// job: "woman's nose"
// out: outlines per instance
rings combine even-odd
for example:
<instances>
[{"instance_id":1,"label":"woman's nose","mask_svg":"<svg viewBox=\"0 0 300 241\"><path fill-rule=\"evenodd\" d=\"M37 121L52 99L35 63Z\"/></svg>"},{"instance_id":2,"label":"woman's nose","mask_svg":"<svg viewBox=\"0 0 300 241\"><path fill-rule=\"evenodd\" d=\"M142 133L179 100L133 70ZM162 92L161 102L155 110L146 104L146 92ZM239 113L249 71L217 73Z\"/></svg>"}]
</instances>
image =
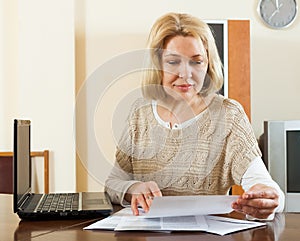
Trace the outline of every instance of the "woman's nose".
<instances>
[{"instance_id":1,"label":"woman's nose","mask_svg":"<svg viewBox=\"0 0 300 241\"><path fill-rule=\"evenodd\" d=\"M186 64L182 64L180 67L178 75L179 78L187 79L192 77L192 72L190 67Z\"/></svg>"}]
</instances>

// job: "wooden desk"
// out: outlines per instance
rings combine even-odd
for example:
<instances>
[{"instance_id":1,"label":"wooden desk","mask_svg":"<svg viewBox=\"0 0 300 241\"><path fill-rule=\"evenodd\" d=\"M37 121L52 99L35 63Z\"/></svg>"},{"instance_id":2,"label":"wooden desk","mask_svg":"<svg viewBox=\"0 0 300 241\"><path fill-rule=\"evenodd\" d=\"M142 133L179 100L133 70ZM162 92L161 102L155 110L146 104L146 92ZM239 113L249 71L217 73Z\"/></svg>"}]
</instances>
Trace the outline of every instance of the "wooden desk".
<instances>
[{"instance_id":1,"label":"wooden desk","mask_svg":"<svg viewBox=\"0 0 300 241\"><path fill-rule=\"evenodd\" d=\"M83 227L97 221L96 219L86 220L62 220L40 221L21 221L18 216L18 215L13 212L13 194L0 194L0 241L20 240L24 241L29 240L36 240L36 238L41 238L45 236L57 231L62 230L67 230L77 226L78 225L82 225L79 227ZM63 240L75 240L67 238ZM80 228L77 229L80 230Z\"/></svg>"},{"instance_id":2,"label":"wooden desk","mask_svg":"<svg viewBox=\"0 0 300 241\"><path fill-rule=\"evenodd\" d=\"M194 241L198 240L209 241L276 241L293 241L299 239L300 231L300 213L296 214L292 213L282 214L277 214L276 219L265 227L243 231L228 235L222 236L200 232L178 232L170 233L148 232L125 232L99 231L83 230L84 227L96 221L96 219L86 220L67 220L45 221L20 221L17 215L12 212L12 195L0 194L0 240L7 241L13 240L52 241L65 240L78 241L87 240L112 241L173 241ZM240 214L233 214L235 216Z\"/></svg>"}]
</instances>

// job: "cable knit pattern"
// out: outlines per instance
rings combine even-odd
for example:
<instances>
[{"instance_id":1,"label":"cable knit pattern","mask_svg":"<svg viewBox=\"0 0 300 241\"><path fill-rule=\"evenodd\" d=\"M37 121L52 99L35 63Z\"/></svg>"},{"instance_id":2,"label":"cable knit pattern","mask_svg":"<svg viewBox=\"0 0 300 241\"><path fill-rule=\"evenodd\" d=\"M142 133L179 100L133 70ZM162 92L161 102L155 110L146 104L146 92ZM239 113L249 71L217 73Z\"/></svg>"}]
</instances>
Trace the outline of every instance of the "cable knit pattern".
<instances>
[{"instance_id":1,"label":"cable knit pattern","mask_svg":"<svg viewBox=\"0 0 300 241\"><path fill-rule=\"evenodd\" d=\"M113 202L122 203L123 196L132 181L155 181L162 190L163 195L201 195L226 194L231 186L235 184L240 185L242 176L254 158L261 155L253 130L241 105L236 101L217 95L206 109L181 129L170 129L159 124L154 115L151 102L143 99L136 100L128 119L128 126L125 130L116 153L116 165L106 182L106 190L112 198Z\"/></svg>"}]
</instances>

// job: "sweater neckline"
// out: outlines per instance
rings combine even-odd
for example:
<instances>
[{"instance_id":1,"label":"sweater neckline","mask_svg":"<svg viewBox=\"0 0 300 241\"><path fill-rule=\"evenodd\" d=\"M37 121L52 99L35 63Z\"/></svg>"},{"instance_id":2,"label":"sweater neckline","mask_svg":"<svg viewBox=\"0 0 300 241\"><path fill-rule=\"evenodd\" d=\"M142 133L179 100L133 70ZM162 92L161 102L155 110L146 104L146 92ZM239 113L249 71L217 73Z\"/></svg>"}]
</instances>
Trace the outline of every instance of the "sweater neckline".
<instances>
[{"instance_id":1,"label":"sweater neckline","mask_svg":"<svg viewBox=\"0 0 300 241\"><path fill-rule=\"evenodd\" d=\"M194 117L188 120L181 123L174 123L171 127L171 124L170 123L163 120L159 115L157 111L157 102L156 100L152 100L152 111L154 116L158 123L166 128L171 129L182 129L187 127L194 123L206 112L207 108L203 111Z\"/></svg>"}]
</instances>

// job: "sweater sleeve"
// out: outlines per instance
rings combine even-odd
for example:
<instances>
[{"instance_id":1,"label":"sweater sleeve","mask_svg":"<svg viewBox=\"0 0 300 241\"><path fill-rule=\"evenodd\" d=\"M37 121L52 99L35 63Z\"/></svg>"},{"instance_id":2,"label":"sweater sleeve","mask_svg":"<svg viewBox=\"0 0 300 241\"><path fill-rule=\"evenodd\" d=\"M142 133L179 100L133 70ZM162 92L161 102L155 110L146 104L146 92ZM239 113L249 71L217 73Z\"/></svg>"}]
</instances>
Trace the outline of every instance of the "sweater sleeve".
<instances>
[{"instance_id":1,"label":"sweater sleeve","mask_svg":"<svg viewBox=\"0 0 300 241\"><path fill-rule=\"evenodd\" d=\"M132 135L133 129L132 118L135 114L137 103L133 104L131 111L127 120L127 125L124 130L121 138L118 144L115 157L115 163L105 183L105 190L108 194L112 202L112 203L119 204L124 206L128 204L124 198L127 191L129 187L138 181L134 180L133 173L131 158L132 158Z\"/></svg>"},{"instance_id":2,"label":"sweater sleeve","mask_svg":"<svg viewBox=\"0 0 300 241\"><path fill-rule=\"evenodd\" d=\"M253 160L243 176L241 184L244 190L247 191L254 185L259 183L262 184L272 187L277 190L277 191L279 195L279 204L275 211L276 212L282 212L284 208L285 198L285 196L283 192L277 183L272 179L263 162L261 158L259 157L258 157ZM271 214L266 220L273 220L275 214ZM254 219L248 215L246 219Z\"/></svg>"},{"instance_id":3,"label":"sweater sleeve","mask_svg":"<svg viewBox=\"0 0 300 241\"><path fill-rule=\"evenodd\" d=\"M129 203L124 199L126 193L127 193L128 188L135 183L139 182L135 180L134 180L132 172L131 160L130 162L131 157L125 153L125 152L118 148L117 147L116 156L116 161L105 183L105 190L108 194L112 202L113 203L123 205L121 206L125 206Z\"/></svg>"}]
</instances>

